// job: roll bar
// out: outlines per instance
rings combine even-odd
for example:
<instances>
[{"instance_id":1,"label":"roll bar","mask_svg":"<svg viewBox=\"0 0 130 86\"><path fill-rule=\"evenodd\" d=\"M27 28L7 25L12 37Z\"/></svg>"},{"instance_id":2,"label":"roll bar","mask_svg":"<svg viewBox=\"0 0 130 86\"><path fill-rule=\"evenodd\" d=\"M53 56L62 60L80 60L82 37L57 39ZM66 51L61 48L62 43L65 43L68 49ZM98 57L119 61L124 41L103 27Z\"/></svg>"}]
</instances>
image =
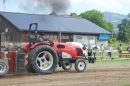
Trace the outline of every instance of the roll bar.
<instances>
[{"instance_id":1,"label":"roll bar","mask_svg":"<svg viewBox=\"0 0 130 86\"><path fill-rule=\"evenodd\" d=\"M35 42L37 39L37 31L38 23L31 23L29 27L28 37L30 46L31 49L31 40L30 36L31 32L31 28L34 24L35 26Z\"/></svg>"}]
</instances>

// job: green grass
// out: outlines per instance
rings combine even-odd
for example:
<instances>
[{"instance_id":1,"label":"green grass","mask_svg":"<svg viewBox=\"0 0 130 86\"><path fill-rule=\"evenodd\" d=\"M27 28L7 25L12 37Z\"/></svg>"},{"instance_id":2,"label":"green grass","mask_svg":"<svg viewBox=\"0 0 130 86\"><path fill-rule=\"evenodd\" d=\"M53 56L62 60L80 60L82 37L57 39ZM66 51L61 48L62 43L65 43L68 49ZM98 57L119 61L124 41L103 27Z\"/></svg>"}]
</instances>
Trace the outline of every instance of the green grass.
<instances>
[{"instance_id":1,"label":"green grass","mask_svg":"<svg viewBox=\"0 0 130 86\"><path fill-rule=\"evenodd\" d=\"M130 86L130 84L125 84L127 85L122 85L125 86Z\"/></svg>"},{"instance_id":2,"label":"green grass","mask_svg":"<svg viewBox=\"0 0 130 86\"><path fill-rule=\"evenodd\" d=\"M107 59L108 56L106 55L108 55L107 52L105 52L103 60L101 60L100 55L100 53L98 51L96 54L96 63L114 63L112 62L121 63L119 62L123 63L123 62L127 63L128 62L129 63L130 62L130 58L124 57L119 58L119 53L117 52L112 52L112 58L115 58L111 60ZM125 59L122 59L123 58Z\"/></svg>"},{"instance_id":3,"label":"green grass","mask_svg":"<svg viewBox=\"0 0 130 86\"><path fill-rule=\"evenodd\" d=\"M120 59L118 58L119 56L118 52L112 52L112 57L115 59ZM96 54L97 60L101 60L100 56L100 52L97 52ZM104 54L104 59L107 59L108 55L107 57L108 53L106 51Z\"/></svg>"},{"instance_id":4,"label":"green grass","mask_svg":"<svg viewBox=\"0 0 130 86\"><path fill-rule=\"evenodd\" d=\"M118 86L130 86L130 84L125 84L123 85L124 84Z\"/></svg>"},{"instance_id":5,"label":"green grass","mask_svg":"<svg viewBox=\"0 0 130 86\"><path fill-rule=\"evenodd\" d=\"M116 50L117 50L117 48L121 43L122 45L123 50L127 50L126 49L130 44L128 44L120 42L116 42L112 44L113 49Z\"/></svg>"}]
</instances>

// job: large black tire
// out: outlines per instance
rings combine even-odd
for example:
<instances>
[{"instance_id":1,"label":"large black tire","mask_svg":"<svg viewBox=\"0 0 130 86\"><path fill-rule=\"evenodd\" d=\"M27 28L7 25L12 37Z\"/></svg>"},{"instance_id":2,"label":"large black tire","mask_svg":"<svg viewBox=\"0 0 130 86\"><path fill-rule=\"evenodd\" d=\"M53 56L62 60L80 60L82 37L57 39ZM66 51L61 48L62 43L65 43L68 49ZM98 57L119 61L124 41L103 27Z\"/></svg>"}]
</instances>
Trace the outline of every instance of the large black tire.
<instances>
[{"instance_id":1,"label":"large black tire","mask_svg":"<svg viewBox=\"0 0 130 86\"><path fill-rule=\"evenodd\" d=\"M7 63L2 59L0 59L0 77L3 76L4 76L8 73L9 67Z\"/></svg>"},{"instance_id":2,"label":"large black tire","mask_svg":"<svg viewBox=\"0 0 130 86\"><path fill-rule=\"evenodd\" d=\"M28 57L28 63L29 67L32 72L37 73L50 74L54 72L57 67L58 61L57 53L49 46L45 45L40 45L34 48L34 49L29 52Z\"/></svg>"},{"instance_id":3,"label":"large black tire","mask_svg":"<svg viewBox=\"0 0 130 86\"><path fill-rule=\"evenodd\" d=\"M75 63L75 69L77 72L81 72L85 71L87 66L85 60L83 59L77 59Z\"/></svg>"},{"instance_id":4,"label":"large black tire","mask_svg":"<svg viewBox=\"0 0 130 86\"><path fill-rule=\"evenodd\" d=\"M61 64L62 68L66 71L69 71L72 67L72 63L66 62L68 61L63 61Z\"/></svg>"}]
</instances>

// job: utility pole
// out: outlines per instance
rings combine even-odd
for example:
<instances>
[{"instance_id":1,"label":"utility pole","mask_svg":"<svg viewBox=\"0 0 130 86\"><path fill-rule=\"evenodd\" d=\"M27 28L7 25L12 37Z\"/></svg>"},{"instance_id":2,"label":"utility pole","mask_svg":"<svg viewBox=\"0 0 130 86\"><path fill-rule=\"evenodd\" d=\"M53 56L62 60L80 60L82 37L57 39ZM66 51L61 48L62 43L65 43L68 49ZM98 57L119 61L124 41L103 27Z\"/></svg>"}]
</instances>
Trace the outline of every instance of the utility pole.
<instances>
[{"instance_id":1,"label":"utility pole","mask_svg":"<svg viewBox=\"0 0 130 86\"><path fill-rule=\"evenodd\" d=\"M60 27L58 27L59 31L59 42L61 42L61 32Z\"/></svg>"},{"instance_id":2,"label":"utility pole","mask_svg":"<svg viewBox=\"0 0 130 86\"><path fill-rule=\"evenodd\" d=\"M3 0L3 12L5 12L5 0Z\"/></svg>"}]
</instances>

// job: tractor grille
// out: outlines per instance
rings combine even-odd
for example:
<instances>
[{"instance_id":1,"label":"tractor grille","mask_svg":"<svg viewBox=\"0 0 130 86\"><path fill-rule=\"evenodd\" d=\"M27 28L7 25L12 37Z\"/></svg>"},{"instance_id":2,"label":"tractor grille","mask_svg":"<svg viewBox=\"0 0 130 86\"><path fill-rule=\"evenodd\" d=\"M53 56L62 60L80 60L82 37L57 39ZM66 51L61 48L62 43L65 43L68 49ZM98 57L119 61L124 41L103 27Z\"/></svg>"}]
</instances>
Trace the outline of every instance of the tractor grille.
<instances>
[{"instance_id":1,"label":"tractor grille","mask_svg":"<svg viewBox=\"0 0 130 86\"><path fill-rule=\"evenodd\" d=\"M77 52L77 56L82 56L83 54L82 50L78 48L76 48Z\"/></svg>"}]
</instances>

